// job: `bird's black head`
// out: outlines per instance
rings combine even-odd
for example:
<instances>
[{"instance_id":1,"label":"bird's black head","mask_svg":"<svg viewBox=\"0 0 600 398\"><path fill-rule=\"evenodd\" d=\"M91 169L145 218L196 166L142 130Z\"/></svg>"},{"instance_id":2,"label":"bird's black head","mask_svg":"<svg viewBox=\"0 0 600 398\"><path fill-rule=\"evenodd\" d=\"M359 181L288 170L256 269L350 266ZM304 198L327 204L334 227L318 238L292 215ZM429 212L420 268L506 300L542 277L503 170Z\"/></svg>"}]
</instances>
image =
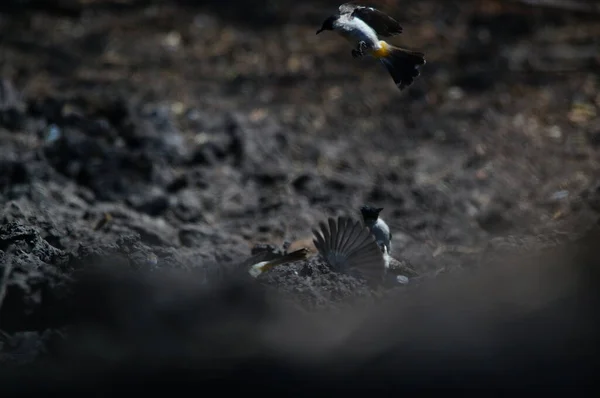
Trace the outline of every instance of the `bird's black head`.
<instances>
[{"instance_id":1,"label":"bird's black head","mask_svg":"<svg viewBox=\"0 0 600 398\"><path fill-rule=\"evenodd\" d=\"M329 17L323 22L322 27L315 33L318 34L325 30L333 30L333 26L334 22L338 19L338 16L337 15L333 15Z\"/></svg>"},{"instance_id":2,"label":"bird's black head","mask_svg":"<svg viewBox=\"0 0 600 398\"><path fill-rule=\"evenodd\" d=\"M362 216L364 221L375 221L379 217L379 213L384 209L382 208L377 208L366 205L362 205L360 209Z\"/></svg>"}]
</instances>

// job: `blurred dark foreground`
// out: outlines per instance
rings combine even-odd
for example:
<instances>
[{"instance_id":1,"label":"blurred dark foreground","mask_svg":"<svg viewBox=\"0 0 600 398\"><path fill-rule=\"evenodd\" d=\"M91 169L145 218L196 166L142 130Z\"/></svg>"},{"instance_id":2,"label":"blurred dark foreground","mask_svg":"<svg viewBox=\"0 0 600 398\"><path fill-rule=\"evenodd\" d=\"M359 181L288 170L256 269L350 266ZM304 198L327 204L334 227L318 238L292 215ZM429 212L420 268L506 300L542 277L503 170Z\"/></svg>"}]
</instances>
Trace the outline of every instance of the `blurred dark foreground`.
<instances>
[{"instance_id":1,"label":"blurred dark foreground","mask_svg":"<svg viewBox=\"0 0 600 398\"><path fill-rule=\"evenodd\" d=\"M387 296L375 304L358 305L350 310L306 313L293 303L253 282L236 277L208 291L175 274L140 277L106 268L110 273L87 272L76 285L70 316L74 324L67 339L57 338L52 360L5 370L0 375L4 398L17 393L74 392L102 395L119 391L165 391L214 388L221 394L232 391L306 394L326 391L361 390L384 392L431 388L492 389L501 390L531 388L596 387L599 331L597 319L599 234L597 229L577 242L552 250L533 260L492 265L473 272L458 272L436 278L434 283L423 283Z\"/></svg>"}]
</instances>

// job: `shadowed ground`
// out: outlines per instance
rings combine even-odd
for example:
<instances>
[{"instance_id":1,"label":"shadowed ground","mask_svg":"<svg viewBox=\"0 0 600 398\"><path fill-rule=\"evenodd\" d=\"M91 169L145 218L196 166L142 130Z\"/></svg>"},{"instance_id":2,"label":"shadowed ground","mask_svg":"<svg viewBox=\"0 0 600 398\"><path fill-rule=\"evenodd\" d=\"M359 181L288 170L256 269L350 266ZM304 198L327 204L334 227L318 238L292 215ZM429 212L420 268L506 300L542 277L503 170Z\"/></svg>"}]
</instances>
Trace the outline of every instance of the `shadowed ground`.
<instances>
[{"instance_id":1,"label":"shadowed ground","mask_svg":"<svg viewBox=\"0 0 600 398\"><path fill-rule=\"evenodd\" d=\"M346 42L332 34L314 35L323 19L337 7L336 2L50 1L5 1L0 8L0 254L4 278L0 287L0 358L5 365L19 365L20 376L2 372L15 385L42 389L46 381L73 387L103 382L83 377L112 368L124 383L142 380L148 389L168 380L165 369L181 383L218 384L228 378L241 380L235 387L286 388L297 392L317 389L319 384L357 389L374 380L391 388L505 383L510 385L590 384L588 364L595 362L595 272L594 235L586 235L590 246L562 247L592 231L600 208L599 168L600 112L597 14L521 4L517 1L382 1L377 4L402 22L405 32L391 42L426 53L427 63L412 87L398 92L384 68L372 60L353 60ZM420 277L404 288L374 293L353 278L337 276L315 258L276 269L255 281L238 275L235 265L247 258L255 244L303 246L317 222L331 215L354 215L362 203L377 205L394 233L393 256L410 263ZM538 259L538 250L551 251Z\"/></svg>"}]
</instances>

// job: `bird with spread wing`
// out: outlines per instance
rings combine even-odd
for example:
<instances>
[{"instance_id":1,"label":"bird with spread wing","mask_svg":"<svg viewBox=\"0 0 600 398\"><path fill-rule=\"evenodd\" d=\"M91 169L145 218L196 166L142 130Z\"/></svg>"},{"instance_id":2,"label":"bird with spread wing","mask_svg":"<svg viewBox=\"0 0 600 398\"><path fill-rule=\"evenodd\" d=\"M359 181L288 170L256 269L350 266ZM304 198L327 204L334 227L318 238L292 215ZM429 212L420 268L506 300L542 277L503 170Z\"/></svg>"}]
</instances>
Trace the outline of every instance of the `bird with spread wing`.
<instances>
[{"instance_id":1,"label":"bird with spread wing","mask_svg":"<svg viewBox=\"0 0 600 398\"><path fill-rule=\"evenodd\" d=\"M419 67L425 65L426 61L423 53L402 48L392 45L379 37L392 37L402 33L403 29L399 22L386 14L374 8L350 3L346 3L339 6L338 13L329 16L323 23L317 34L327 30L334 31L354 44L355 48L350 52L354 58L360 58L369 55L379 60L391 76L397 87L402 90L411 85L420 74Z\"/></svg>"}]
</instances>

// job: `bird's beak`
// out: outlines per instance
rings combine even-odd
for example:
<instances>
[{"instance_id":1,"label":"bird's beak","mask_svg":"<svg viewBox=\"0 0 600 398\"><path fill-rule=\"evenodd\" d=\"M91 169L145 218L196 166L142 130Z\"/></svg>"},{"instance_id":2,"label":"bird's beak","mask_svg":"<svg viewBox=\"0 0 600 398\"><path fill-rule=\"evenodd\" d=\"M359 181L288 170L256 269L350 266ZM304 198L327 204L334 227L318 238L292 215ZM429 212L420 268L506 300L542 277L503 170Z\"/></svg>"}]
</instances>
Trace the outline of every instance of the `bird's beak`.
<instances>
[{"instance_id":1,"label":"bird's beak","mask_svg":"<svg viewBox=\"0 0 600 398\"><path fill-rule=\"evenodd\" d=\"M320 30L317 30L316 35L317 33L317 35L323 31L323 29L318 29Z\"/></svg>"}]
</instances>

